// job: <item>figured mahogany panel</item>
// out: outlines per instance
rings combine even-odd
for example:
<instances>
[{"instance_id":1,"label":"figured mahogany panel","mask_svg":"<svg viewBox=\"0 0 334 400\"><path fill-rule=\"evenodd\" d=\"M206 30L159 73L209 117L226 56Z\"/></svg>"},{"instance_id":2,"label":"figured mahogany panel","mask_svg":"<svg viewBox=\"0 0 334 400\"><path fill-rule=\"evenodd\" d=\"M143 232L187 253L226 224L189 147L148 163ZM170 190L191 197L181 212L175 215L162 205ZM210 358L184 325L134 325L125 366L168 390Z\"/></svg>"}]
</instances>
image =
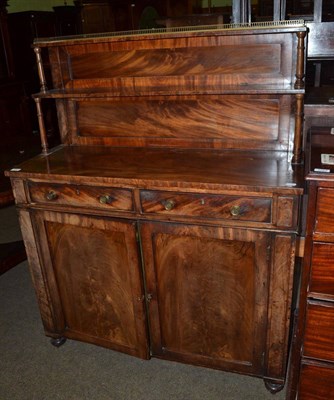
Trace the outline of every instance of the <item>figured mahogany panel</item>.
<instances>
[{"instance_id":1,"label":"figured mahogany panel","mask_svg":"<svg viewBox=\"0 0 334 400\"><path fill-rule=\"evenodd\" d=\"M304 354L305 356L323 360L334 361L334 308L333 304L322 302L324 303L309 302L307 307L306 324L304 343Z\"/></svg>"},{"instance_id":2,"label":"figured mahogany panel","mask_svg":"<svg viewBox=\"0 0 334 400\"><path fill-rule=\"evenodd\" d=\"M276 33L269 35L254 31L252 36L241 31L232 36L227 32L214 31L204 34L184 33L180 35L166 35L136 38L130 37L93 40L89 43L70 42L68 47L65 42L60 42L59 62L54 56L53 60L59 64L59 71L64 79L54 75L54 80L57 88L63 87L70 88L108 87L115 93L131 95L149 91L152 92L182 90L200 91L204 93L222 91L224 87L246 85L292 87L297 62L293 54L293 49L296 44L295 33ZM67 64L63 62L65 52L68 56Z\"/></svg>"},{"instance_id":3,"label":"figured mahogany panel","mask_svg":"<svg viewBox=\"0 0 334 400\"><path fill-rule=\"evenodd\" d=\"M80 144L106 144L143 146L147 145L195 147L238 148L257 148L280 150L288 150L291 137L291 131L290 119L292 106L290 96L264 95L228 95L222 96L160 96L135 98L129 97L104 100L79 100L75 102L75 115L71 122L72 142Z\"/></svg>"},{"instance_id":4,"label":"figured mahogany panel","mask_svg":"<svg viewBox=\"0 0 334 400\"><path fill-rule=\"evenodd\" d=\"M219 228L180 226L169 224L148 224L142 224L142 238L148 290L150 296L149 311L151 319L152 345L153 354L162 357L260 375L264 372L262 355L265 350L266 319L268 295L268 282L266 254L268 239L266 233Z\"/></svg>"},{"instance_id":5,"label":"figured mahogany panel","mask_svg":"<svg viewBox=\"0 0 334 400\"><path fill-rule=\"evenodd\" d=\"M316 363L311 364L303 364L302 366L300 380L299 385L298 400L319 400L330 399L334 398L334 370L333 365Z\"/></svg>"},{"instance_id":6,"label":"figured mahogany panel","mask_svg":"<svg viewBox=\"0 0 334 400\"><path fill-rule=\"evenodd\" d=\"M48 283L53 292L59 294L58 313L63 315L65 322L65 331L60 333L64 336L97 344L142 357L147 357L147 343L144 311L142 302L136 299L141 299L143 294L142 279L139 265L134 223L113 221L105 219L97 219L76 215L43 212L38 214L38 227L43 242L46 234L51 260L47 259L48 250L44 249L44 268L47 268Z\"/></svg>"},{"instance_id":7,"label":"figured mahogany panel","mask_svg":"<svg viewBox=\"0 0 334 400\"><path fill-rule=\"evenodd\" d=\"M311 277L309 287L309 291L314 293L331 296L334 300L334 266L333 262L334 256L334 245L327 243L313 243L312 260L312 264Z\"/></svg>"},{"instance_id":8,"label":"figured mahogany panel","mask_svg":"<svg viewBox=\"0 0 334 400\"><path fill-rule=\"evenodd\" d=\"M279 70L280 44L250 45L242 44L237 45L226 44L220 45L218 51L216 46L205 46L192 47L188 42L188 47L181 47L165 48L133 49L119 51L95 52L71 55L71 63L74 80L85 79L103 79L117 77L178 76L191 75L201 75L204 71L206 75L223 74L239 74L243 73L266 74L277 74ZM245 51L252 54L251 61L245 57ZM95 68L91 67L95 64Z\"/></svg>"}]
</instances>

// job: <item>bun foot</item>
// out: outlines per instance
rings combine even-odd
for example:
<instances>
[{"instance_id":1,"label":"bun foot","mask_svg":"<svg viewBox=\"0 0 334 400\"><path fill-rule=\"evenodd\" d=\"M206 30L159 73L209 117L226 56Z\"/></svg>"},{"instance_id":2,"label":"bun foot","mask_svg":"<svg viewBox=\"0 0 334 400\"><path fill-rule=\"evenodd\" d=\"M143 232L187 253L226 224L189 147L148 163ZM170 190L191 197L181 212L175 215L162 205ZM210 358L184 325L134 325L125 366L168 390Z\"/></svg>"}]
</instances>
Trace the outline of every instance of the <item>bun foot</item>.
<instances>
[{"instance_id":1,"label":"bun foot","mask_svg":"<svg viewBox=\"0 0 334 400\"><path fill-rule=\"evenodd\" d=\"M281 384L274 381L264 379L264 383L266 388L270 393L275 394L282 390L284 388L284 384Z\"/></svg>"},{"instance_id":2,"label":"bun foot","mask_svg":"<svg viewBox=\"0 0 334 400\"><path fill-rule=\"evenodd\" d=\"M64 337L61 337L57 338L53 338L50 340L52 345L58 348L59 347L63 345L66 341L66 338Z\"/></svg>"}]
</instances>

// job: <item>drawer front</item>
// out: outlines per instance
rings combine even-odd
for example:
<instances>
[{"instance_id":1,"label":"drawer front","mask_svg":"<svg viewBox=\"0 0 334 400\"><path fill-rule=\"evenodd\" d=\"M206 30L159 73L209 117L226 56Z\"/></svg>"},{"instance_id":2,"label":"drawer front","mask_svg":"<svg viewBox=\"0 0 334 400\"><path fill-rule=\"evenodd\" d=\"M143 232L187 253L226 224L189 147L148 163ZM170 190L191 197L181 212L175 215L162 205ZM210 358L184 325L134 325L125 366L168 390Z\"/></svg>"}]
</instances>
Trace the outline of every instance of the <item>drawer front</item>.
<instances>
[{"instance_id":1,"label":"drawer front","mask_svg":"<svg viewBox=\"0 0 334 400\"><path fill-rule=\"evenodd\" d=\"M298 400L329 400L334 398L334 366L310 365L304 364L302 366L300 379L299 386L299 391Z\"/></svg>"},{"instance_id":2,"label":"drawer front","mask_svg":"<svg viewBox=\"0 0 334 400\"><path fill-rule=\"evenodd\" d=\"M334 200L334 189L322 188L318 188L317 201L316 211L315 226L315 232L320 233L334 234L334 206L333 208Z\"/></svg>"},{"instance_id":3,"label":"drawer front","mask_svg":"<svg viewBox=\"0 0 334 400\"><path fill-rule=\"evenodd\" d=\"M312 260L312 264L310 284L309 291L315 293L319 293L332 296L334 297L334 244L324 243L313 243Z\"/></svg>"},{"instance_id":4,"label":"drawer front","mask_svg":"<svg viewBox=\"0 0 334 400\"><path fill-rule=\"evenodd\" d=\"M145 213L164 214L210 218L216 218L271 223L271 214L272 202L271 198L259 198L217 195L199 194L195 194L152 191L141 191L140 195L142 211Z\"/></svg>"},{"instance_id":5,"label":"drawer front","mask_svg":"<svg viewBox=\"0 0 334 400\"><path fill-rule=\"evenodd\" d=\"M133 211L133 198L131 190L106 187L93 187L81 185L66 185L58 184L38 183L38 184L29 182L29 191L31 201L41 204L54 204L72 206L90 207L100 209L105 209L127 211Z\"/></svg>"},{"instance_id":6,"label":"drawer front","mask_svg":"<svg viewBox=\"0 0 334 400\"><path fill-rule=\"evenodd\" d=\"M304 356L310 357L321 360L334 361L334 303L326 302L321 303L319 302L311 302L308 304L304 343Z\"/></svg>"}]
</instances>

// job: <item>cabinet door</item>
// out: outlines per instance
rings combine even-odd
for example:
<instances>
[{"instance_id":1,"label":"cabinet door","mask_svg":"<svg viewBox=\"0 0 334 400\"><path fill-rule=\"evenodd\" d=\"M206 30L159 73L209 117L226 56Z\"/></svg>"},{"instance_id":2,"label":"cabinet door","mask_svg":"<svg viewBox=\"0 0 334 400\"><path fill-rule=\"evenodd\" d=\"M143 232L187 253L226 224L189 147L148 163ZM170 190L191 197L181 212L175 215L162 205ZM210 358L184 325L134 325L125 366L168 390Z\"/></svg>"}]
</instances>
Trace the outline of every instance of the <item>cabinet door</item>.
<instances>
[{"instance_id":1,"label":"cabinet door","mask_svg":"<svg viewBox=\"0 0 334 400\"><path fill-rule=\"evenodd\" d=\"M153 355L185 362L259 375L263 374L265 361L269 281L270 264L268 254L270 235L263 232L238 229L156 223L142 223L141 228L141 236L148 290L150 323Z\"/></svg>"},{"instance_id":2,"label":"cabinet door","mask_svg":"<svg viewBox=\"0 0 334 400\"><path fill-rule=\"evenodd\" d=\"M55 334L96 344L141 357L147 358L148 352L145 313L143 301L143 290L141 269L138 254L135 222L124 221L53 212L33 212L33 223L41 260L41 266L32 265L35 278L40 281L44 278L44 282L52 311L53 326L51 336ZM43 286L43 282L35 282L38 291ZM40 267L41 273L35 272Z\"/></svg>"}]
</instances>

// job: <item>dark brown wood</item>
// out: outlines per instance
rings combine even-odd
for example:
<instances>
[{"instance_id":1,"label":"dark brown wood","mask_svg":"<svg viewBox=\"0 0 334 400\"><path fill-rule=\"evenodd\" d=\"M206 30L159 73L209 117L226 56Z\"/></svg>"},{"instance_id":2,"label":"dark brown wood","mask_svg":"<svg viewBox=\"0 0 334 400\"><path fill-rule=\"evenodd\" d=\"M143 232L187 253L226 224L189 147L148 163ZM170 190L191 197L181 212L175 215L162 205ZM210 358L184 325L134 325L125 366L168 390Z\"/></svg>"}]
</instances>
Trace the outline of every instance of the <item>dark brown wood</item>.
<instances>
[{"instance_id":1,"label":"dark brown wood","mask_svg":"<svg viewBox=\"0 0 334 400\"><path fill-rule=\"evenodd\" d=\"M44 120L41 102L41 98L36 98L35 101L36 105L38 122L39 126L39 130L41 141L41 145L43 154L47 154L48 152L49 147L47 139L47 135Z\"/></svg>"},{"instance_id":2,"label":"dark brown wood","mask_svg":"<svg viewBox=\"0 0 334 400\"><path fill-rule=\"evenodd\" d=\"M158 37L153 35L115 36L88 39L84 37L72 40L36 41L36 49L50 46L50 58L52 65L54 88L60 90L40 96L66 99L67 118L60 116L64 111L58 113L61 123L60 130L70 143L101 145L195 147L260 148L274 150L291 149L291 140L295 138L295 163L300 162L301 129L303 89L303 60L305 28L297 26L297 33L289 28L282 27L274 31L269 40L264 28L253 32L246 30L219 30L206 33L201 31L176 33L165 32ZM291 120L296 101L297 105L295 133ZM295 87L292 81L296 72L297 76ZM93 87L94 91L91 96L88 89ZM234 46L230 45L232 33ZM99 62L95 62L97 53ZM43 73L40 81L43 85ZM251 52L252 58L246 57Z\"/></svg>"},{"instance_id":3,"label":"dark brown wood","mask_svg":"<svg viewBox=\"0 0 334 400\"><path fill-rule=\"evenodd\" d=\"M17 241L13 242L5 243L0 243L0 275L1 275L15 266L26 259L26 254L24 245L23 241Z\"/></svg>"},{"instance_id":4,"label":"dark brown wood","mask_svg":"<svg viewBox=\"0 0 334 400\"><path fill-rule=\"evenodd\" d=\"M303 353L305 357L334 362L334 348L333 344L334 340L334 308L332 304L316 302L309 299L307 311L306 322Z\"/></svg>"},{"instance_id":5,"label":"dark brown wood","mask_svg":"<svg viewBox=\"0 0 334 400\"><path fill-rule=\"evenodd\" d=\"M8 13L8 23L11 42L12 46L15 51L13 53L15 74L17 79L23 82L25 90L29 103L29 109L31 117L31 123L34 131L39 131L38 121L36 117L36 110L34 102L30 95L40 90L40 86L37 73L38 67L36 64L36 57L32 48L32 43L35 38L48 37L52 37L57 34L55 13L51 11L23 11L23 12ZM44 106L45 110L45 124L49 137L54 139L58 138L57 132L56 111L52 104L45 102ZM50 81L50 69L46 50L41 55L43 61L45 77Z\"/></svg>"},{"instance_id":6,"label":"dark brown wood","mask_svg":"<svg viewBox=\"0 0 334 400\"><path fill-rule=\"evenodd\" d=\"M7 78L12 79L15 77L13 56L12 49L8 27L8 16L6 7L8 7L7 0L1 0L0 3L0 52L1 56L0 69L0 80Z\"/></svg>"},{"instance_id":7,"label":"dark brown wood","mask_svg":"<svg viewBox=\"0 0 334 400\"><path fill-rule=\"evenodd\" d=\"M98 344L144 358L148 357L146 322L144 314L143 287L138 261L137 246L134 223L130 221L125 222L111 221L65 214L44 212L34 214L32 221L40 237L40 245L43 249L43 263L39 268L46 277L57 324L57 333L62 336ZM80 247L76 244L80 237Z\"/></svg>"},{"instance_id":8,"label":"dark brown wood","mask_svg":"<svg viewBox=\"0 0 334 400\"><path fill-rule=\"evenodd\" d=\"M249 194L273 197L273 192L288 195L301 195L303 190L303 166L297 167L291 172L289 161L280 152L262 151L233 151L186 149L173 149L167 152L164 148L129 148L125 147L115 148L96 146L61 146L42 157L37 157L20 164L20 171L7 172L7 175L20 178L45 179L53 181L60 180L64 183L84 183L102 185L140 187L145 186L165 188L169 190L184 188L188 190L195 189L200 192L213 191L225 192L225 194Z\"/></svg>"},{"instance_id":9,"label":"dark brown wood","mask_svg":"<svg viewBox=\"0 0 334 400\"><path fill-rule=\"evenodd\" d=\"M314 296L319 296L323 295L329 298L331 296L334 300L334 271L333 273L334 265L332 264L332 260L334 256L334 248L333 244L327 243L314 243L313 247L312 260L312 273L310 285L310 293L314 293Z\"/></svg>"},{"instance_id":10,"label":"dark brown wood","mask_svg":"<svg viewBox=\"0 0 334 400\"><path fill-rule=\"evenodd\" d=\"M8 25L7 0L1 0L0 3L0 130L1 134L0 159L0 208L10 204L14 201L9 179L4 177L4 170L11 167L11 162L15 163L19 159L23 161L24 157L22 154L29 146L29 140L33 141L31 133L31 124L28 106L28 101L23 83L15 79L15 72L13 56L13 49L9 32Z\"/></svg>"},{"instance_id":11,"label":"dark brown wood","mask_svg":"<svg viewBox=\"0 0 334 400\"><path fill-rule=\"evenodd\" d=\"M271 213L272 203L271 199L224 196L220 195L182 194L170 192L141 191L141 206L144 213L152 213L157 214L201 216L205 218L215 218L266 222L271 222Z\"/></svg>"},{"instance_id":12,"label":"dark brown wood","mask_svg":"<svg viewBox=\"0 0 334 400\"><path fill-rule=\"evenodd\" d=\"M177 17L171 18L172 17L163 18L159 18L157 21L158 25L166 26L167 28L176 27L192 26L203 25L222 25L224 22L224 18L222 14L192 14L184 16Z\"/></svg>"},{"instance_id":13,"label":"dark brown wood","mask_svg":"<svg viewBox=\"0 0 334 400\"><path fill-rule=\"evenodd\" d=\"M321 153L332 153L334 149L334 141L329 128L319 128L313 127L308 137L307 148L306 166L308 186L308 204L306 215L306 232L305 251L302 272L302 278L300 292L298 320L293 340L289 385L287 395L288 400L300 399L313 400L327 399L333 396L333 381L334 349L333 312L334 286L331 275L333 260L332 245L334 233L333 219L331 215L332 201L334 190L333 167L321 163ZM328 170L328 172L317 172L317 168L321 170Z\"/></svg>"},{"instance_id":14,"label":"dark brown wood","mask_svg":"<svg viewBox=\"0 0 334 400\"><path fill-rule=\"evenodd\" d=\"M34 50L36 57L38 73L40 81L40 91L42 92L46 92L47 90L47 86L46 81L43 64L41 54L41 50L39 47L35 47Z\"/></svg>"},{"instance_id":15,"label":"dark brown wood","mask_svg":"<svg viewBox=\"0 0 334 400\"><path fill-rule=\"evenodd\" d=\"M153 355L214 367L218 367L243 372L251 372L260 376L263 372L263 361L261 356L264 349L264 323L267 304L268 282L266 278L266 248L269 239L265 234L227 229L165 225L144 225L141 230L149 293L151 297L149 308L153 336L152 341Z\"/></svg>"},{"instance_id":16,"label":"dark brown wood","mask_svg":"<svg viewBox=\"0 0 334 400\"><path fill-rule=\"evenodd\" d=\"M314 231L315 239L322 234L333 234L333 210L332 206L334 197L334 189L320 188L318 191L318 198L316 212L316 217Z\"/></svg>"},{"instance_id":17,"label":"dark brown wood","mask_svg":"<svg viewBox=\"0 0 334 400\"><path fill-rule=\"evenodd\" d=\"M334 393L334 370L332 365L321 364L319 363L312 363L304 364L302 369L301 376L301 388L298 399L303 400L321 400L326 399Z\"/></svg>"},{"instance_id":18,"label":"dark brown wood","mask_svg":"<svg viewBox=\"0 0 334 400\"><path fill-rule=\"evenodd\" d=\"M154 356L262 377L271 392L283 389L287 364L291 313L294 307L292 296L297 232L300 226L299 213L304 184L302 163L292 166L291 157L302 158L301 122L303 107L303 39L306 29L302 24L273 23L270 27L263 26L228 29L168 30L122 34L39 40L35 42L42 86L45 80L39 50L48 48L52 72L52 89L35 94L44 152L6 174L11 177L32 275L46 334L58 345L68 338L97 344L144 358ZM62 145L49 149L41 105L46 100L56 101Z\"/></svg>"},{"instance_id":19,"label":"dark brown wood","mask_svg":"<svg viewBox=\"0 0 334 400\"><path fill-rule=\"evenodd\" d=\"M268 253L266 249L270 244L271 238L263 233L233 229L177 226L162 224L143 224L141 230L144 255L150 298L149 309L153 334L152 341L153 355L193 363L241 372L251 372L259 376L269 375L279 383L283 382L282 358L287 357L281 346L286 347L286 330L274 316L278 314L282 316L282 304L277 300L285 295L293 281L286 272L290 270L292 242L289 236L275 238L277 254L272 254L271 285L268 279ZM268 327L267 338L268 342L265 350L263 321L268 319L272 322ZM288 300L284 307L285 313L289 312ZM234 315L243 315L236 321ZM282 262L275 264L276 257ZM258 356L264 351L264 358Z\"/></svg>"}]
</instances>

